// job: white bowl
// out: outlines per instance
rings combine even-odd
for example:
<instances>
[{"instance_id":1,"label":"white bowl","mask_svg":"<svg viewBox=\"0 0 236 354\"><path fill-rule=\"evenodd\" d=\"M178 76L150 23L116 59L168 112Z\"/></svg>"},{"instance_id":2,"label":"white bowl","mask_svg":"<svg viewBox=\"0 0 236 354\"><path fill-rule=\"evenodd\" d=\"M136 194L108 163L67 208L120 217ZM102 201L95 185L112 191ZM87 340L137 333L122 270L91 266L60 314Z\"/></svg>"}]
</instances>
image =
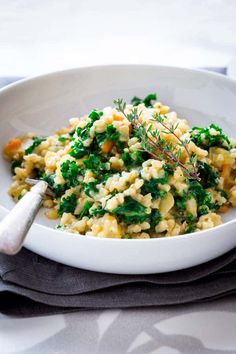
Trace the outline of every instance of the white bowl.
<instances>
[{"instance_id":1,"label":"white bowl","mask_svg":"<svg viewBox=\"0 0 236 354\"><path fill-rule=\"evenodd\" d=\"M151 92L157 92L159 100L178 112L179 116L188 119L192 125L205 126L212 122L219 124L230 136L236 135L236 122L235 118L236 104L236 82L220 75L202 71L179 68L158 66L124 65L120 66L105 66L75 69L42 76L22 81L12 85L0 91L0 146L10 138L25 132L33 131L39 134L46 135L67 124L69 118L82 115L94 108L101 108L112 104L114 98L122 97L129 102L132 96L137 95L141 97ZM103 272L129 274L140 274L173 271L197 265L221 255L236 246L235 221L236 212L232 210L225 217L226 223L213 229L192 234L166 238L145 240L130 240L106 239L67 233L53 229L54 224L43 216L43 211L40 212L25 241L25 247L50 259L72 266ZM0 201L0 216L2 217L15 205L8 195L7 190L11 182L11 176L8 163L1 158Z\"/></svg>"}]
</instances>

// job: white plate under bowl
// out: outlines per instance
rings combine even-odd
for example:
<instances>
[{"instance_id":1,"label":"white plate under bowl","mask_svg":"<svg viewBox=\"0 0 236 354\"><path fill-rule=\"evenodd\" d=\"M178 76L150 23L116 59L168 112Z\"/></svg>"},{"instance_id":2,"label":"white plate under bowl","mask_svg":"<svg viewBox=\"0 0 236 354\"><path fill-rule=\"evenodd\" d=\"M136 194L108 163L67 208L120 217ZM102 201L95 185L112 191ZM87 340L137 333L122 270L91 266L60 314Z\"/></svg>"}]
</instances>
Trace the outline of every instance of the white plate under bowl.
<instances>
[{"instance_id":1,"label":"white plate under bowl","mask_svg":"<svg viewBox=\"0 0 236 354\"><path fill-rule=\"evenodd\" d=\"M157 92L159 100L178 112L179 116L188 119L191 125L205 126L212 122L219 124L231 136L236 136L236 82L220 75L202 71L179 68L159 66L131 65L106 66L74 69L50 74L19 82L0 91L0 142L1 146L11 137L30 131L43 135L51 134L58 128L66 125L69 118L82 115L94 108L101 108L112 104L114 98L123 97L128 103L133 95L137 95L142 97L151 92ZM52 222L46 219L41 212L38 216L25 241L25 247L50 259L69 265L97 271L128 274L140 274L173 271L197 265L210 260L226 252L236 246L236 236L234 218L236 214L233 209L225 218L230 221L209 231L167 238L144 240L130 240L108 239L84 236L63 232L53 229ZM6 193L11 181L11 176L8 164L1 157L0 162L1 173L0 184L0 218L15 204Z\"/></svg>"}]
</instances>

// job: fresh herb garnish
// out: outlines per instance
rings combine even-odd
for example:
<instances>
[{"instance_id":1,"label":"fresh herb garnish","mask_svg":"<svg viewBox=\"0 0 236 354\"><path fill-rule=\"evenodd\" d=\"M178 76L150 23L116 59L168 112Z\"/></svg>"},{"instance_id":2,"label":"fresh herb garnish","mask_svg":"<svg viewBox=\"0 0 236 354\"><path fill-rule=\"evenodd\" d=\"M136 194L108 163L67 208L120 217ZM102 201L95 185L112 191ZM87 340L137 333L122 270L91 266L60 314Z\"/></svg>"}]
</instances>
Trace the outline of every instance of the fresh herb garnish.
<instances>
[{"instance_id":1,"label":"fresh herb garnish","mask_svg":"<svg viewBox=\"0 0 236 354\"><path fill-rule=\"evenodd\" d=\"M192 156L188 150L186 141L182 141L175 133L176 125L170 128L164 123L164 119L161 115L157 114L153 114L153 120L155 120L163 126L166 130L161 133L166 134L172 134L176 139L178 143L179 147L176 152L176 143L174 147L174 145L170 143L160 135L159 129L153 129L151 124L147 126L140 123L139 119L139 115L137 107L134 107L132 111L126 114L125 110L126 108L126 102L123 101L123 99L118 99L114 101L116 109L122 113L132 124L135 134L140 140L142 148L150 154L154 158L160 160L164 160L168 163L174 165L174 167L180 166L185 174L190 179L200 180L199 176L198 176L195 164L195 155ZM189 158L188 162L189 166L185 165L180 161L180 157L182 153L182 148L186 151Z\"/></svg>"}]
</instances>

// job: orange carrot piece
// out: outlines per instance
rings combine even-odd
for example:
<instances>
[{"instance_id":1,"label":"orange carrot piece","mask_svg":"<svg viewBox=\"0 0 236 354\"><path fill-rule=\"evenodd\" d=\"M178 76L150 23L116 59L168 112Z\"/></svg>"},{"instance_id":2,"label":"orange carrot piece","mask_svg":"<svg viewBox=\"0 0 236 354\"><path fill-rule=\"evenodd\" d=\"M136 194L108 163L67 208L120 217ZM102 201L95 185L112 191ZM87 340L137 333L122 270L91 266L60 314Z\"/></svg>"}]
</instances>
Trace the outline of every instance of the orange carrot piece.
<instances>
[{"instance_id":1,"label":"orange carrot piece","mask_svg":"<svg viewBox=\"0 0 236 354\"><path fill-rule=\"evenodd\" d=\"M225 164L224 166L223 164L223 168L221 173L221 177L225 178L224 179L224 180L228 178L230 173L230 171L231 169L229 164Z\"/></svg>"},{"instance_id":2,"label":"orange carrot piece","mask_svg":"<svg viewBox=\"0 0 236 354\"><path fill-rule=\"evenodd\" d=\"M227 205L223 205L219 208L219 212L222 213L226 213L228 210L229 209Z\"/></svg>"},{"instance_id":3,"label":"orange carrot piece","mask_svg":"<svg viewBox=\"0 0 236 354\"><path fill-rule=\"evenodd\" d=\"M113 120L116 121L121 121L125 118L119 115L113 114Z\"/></svg>"},{"instance_id":4,"label":"orange carrot piece","mask_svg":"<svg viewBox=\"0 0 236 354\"><path fill-rule=\"evenodd\" d=\"M113 142L111 140L107 140L101 145L101 149L103 153L103 154L107 154L108 153L112 150L113 146Z\"/></svg>"},{"instance_id":5,"label":"orange carrot piece","mask_svg":"<svg viewBox=\"0 0 236 354\"><path fill-rule=\"evenodd\" d=\"M7 152L8 151L16 150L21 146L22 142L19 138L12 138L14 139L10 139L7 143L4 148Z\"/></svg>"}]
</instances>

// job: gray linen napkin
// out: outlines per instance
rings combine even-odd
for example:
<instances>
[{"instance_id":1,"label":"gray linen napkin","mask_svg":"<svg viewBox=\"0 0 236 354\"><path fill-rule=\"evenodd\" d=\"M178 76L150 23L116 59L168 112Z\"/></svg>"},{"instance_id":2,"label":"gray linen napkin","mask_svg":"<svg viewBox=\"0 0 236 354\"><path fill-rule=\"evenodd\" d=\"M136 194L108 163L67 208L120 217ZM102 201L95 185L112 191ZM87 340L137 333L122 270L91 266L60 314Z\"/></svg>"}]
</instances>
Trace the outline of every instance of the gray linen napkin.
<instances>
[{"instance_id":1,"label":"gray linen napkin","mask_svg":"<svg viewBox=\"0 0 236 354\"><path fill-rule=\"evenodd\" d=\"M19 255L13 256L0 255L0 312L15 316L33 316L69 312L84 309L119 308L180 304L192 302L211 300L224 295L236 292L236 249L214 260L199 266L180 271L162 274L150 275L118 275L93 272L66 266L43 258L23 248ZM5 78L0 80L0 86L16 80L16 78ZM226 68L216 68L213 70L225 74Z\"/></svg>"},{"instance_id":2,"label":"gray linen napkin","mask_svg":"<svg viewBox=\"0 0 236 354\"><path fill-rule=\"evenodd\" d=\"M82 309L121 308L146 306L169 305L180 304L191 302L210 300L236 291L236 249L216 259L201 265L180 271L151 275L126 275L108 274L88 271L67 266L48 260L23 248L19 255L13 256L0 255L0 312L17 316L30 316L63 312Z\"/></svg>"}]
</instances>

